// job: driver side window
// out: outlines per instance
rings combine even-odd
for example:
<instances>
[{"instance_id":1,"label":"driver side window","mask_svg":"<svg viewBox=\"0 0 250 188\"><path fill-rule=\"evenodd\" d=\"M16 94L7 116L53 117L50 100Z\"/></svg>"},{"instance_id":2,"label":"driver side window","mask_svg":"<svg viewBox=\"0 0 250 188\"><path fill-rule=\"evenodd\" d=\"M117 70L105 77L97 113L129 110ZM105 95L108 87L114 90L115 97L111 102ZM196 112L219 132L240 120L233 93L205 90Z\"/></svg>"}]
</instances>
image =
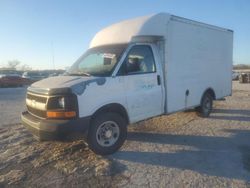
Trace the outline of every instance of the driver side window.
<instances>
[{"instance_id":1,"label":"driver side window","mask_svg":"<svg viewBox=\"0 0 250 188\"><path fill-rule=\"evenodd\" d=\"M152 73L156 71L154 58L153 55L151 47L147 45L136 45L131 48L128 54L118 72L118 75L128 75L135 74Z\"/></svg>"}]
</instances>

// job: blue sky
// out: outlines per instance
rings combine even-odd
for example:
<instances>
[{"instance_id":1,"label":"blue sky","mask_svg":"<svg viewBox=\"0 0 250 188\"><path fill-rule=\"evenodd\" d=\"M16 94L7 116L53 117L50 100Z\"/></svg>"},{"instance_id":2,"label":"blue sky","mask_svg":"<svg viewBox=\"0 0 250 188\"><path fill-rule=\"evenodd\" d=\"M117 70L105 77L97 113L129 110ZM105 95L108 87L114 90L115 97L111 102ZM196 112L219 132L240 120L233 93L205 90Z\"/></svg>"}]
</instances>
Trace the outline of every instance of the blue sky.
<instances>
[{"instance_id":1,"label":"blue sky","mask_svg":"<svg viewBox=\"0 0 250 188\"><path fill-rule=\"evenodd\" d=\"M235 64L250 64L250 0L128 0L124 1L120 0L99 1L95 0L88 1L84 0L6 0L0 0L0 66L4 65L10 60L16 59L30 66L34 69L53 69L52 56L52 47L54 50L54 60L56 68L64 68L71 65L88 47L89 43L94 35L102 28L111 24L122 20L154 13L165 12L195 20L232 29L234 30L234 60Z\"/></svg>"}]
</instances>

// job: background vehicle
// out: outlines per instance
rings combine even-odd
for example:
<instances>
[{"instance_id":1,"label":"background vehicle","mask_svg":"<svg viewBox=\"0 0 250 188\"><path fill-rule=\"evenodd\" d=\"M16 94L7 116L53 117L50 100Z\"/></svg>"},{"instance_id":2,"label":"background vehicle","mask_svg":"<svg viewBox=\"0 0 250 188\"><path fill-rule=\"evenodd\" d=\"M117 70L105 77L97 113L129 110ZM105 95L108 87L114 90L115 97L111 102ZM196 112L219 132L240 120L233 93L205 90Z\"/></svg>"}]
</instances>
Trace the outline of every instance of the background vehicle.
<instances>
[{"instance_id":1,"label":"background vehicle","mask_svg":"<svg viewBox=\"0 0 250 188\"><path fill-rule=\"evenodd\" d=\"M241 73L239 76L239 82L242 83L250 83L250 73L248 72L243 72L245 73Z\"/></svg>"},{"instance_id":2,"label":"background vehicle","mask_svg":"<svg viewBox=\"0 0 250 188\"><path fill-rule=\"evenodd\" d=\"M22 76L24 78L28 79L32 82L35 82L48 77L48 74L44 74L43 72L39 71L26 71L28 72L24 72Z\"/></svg>"},{"instance_id":3,"label":"background vehicle","mask_svg":"<svg viewBox=\"0 0 250 188\"><path fill-rule=\"evenodd\" d=\"M237 72L234 72L233 70L232 75L232 80L239 80L239 75L241 75Z\"/></svg>"},{"instance_id":4,"label":"background vehicle","mask_svg":"<svg viewBox=\"0 0 250 188\"><path fill-rule=\"evenodd\" d=\"M21 77L20 75L16 74L3 74L1 75L0 76L0 87L20 87L24 85L29 84L29 80L26 79Z\"/></svg>"},{"instance_id":5,"label":"background vehicle","mask_svg":"<svg viewBox=\"0 0 250 188\"><path fill-rule=\"evenodd\" d=\"M22 113L22 122L39 140L55 139L64 137L72 131L85 132L89 147L98 154L111 154L120 148L126 138L128 124L133 123L160 115L168 114L196 107L198 114L205 118L211 113L213 101L232 94L232 65L233 31L215 26L210 25L163 13L154 15L142 17L118 23L104 29L95 35L90 45L90 49L74 63L65 76L52 77L32 84L28 89L26 101L28 111Z\"/></svg>"}]
</instances>

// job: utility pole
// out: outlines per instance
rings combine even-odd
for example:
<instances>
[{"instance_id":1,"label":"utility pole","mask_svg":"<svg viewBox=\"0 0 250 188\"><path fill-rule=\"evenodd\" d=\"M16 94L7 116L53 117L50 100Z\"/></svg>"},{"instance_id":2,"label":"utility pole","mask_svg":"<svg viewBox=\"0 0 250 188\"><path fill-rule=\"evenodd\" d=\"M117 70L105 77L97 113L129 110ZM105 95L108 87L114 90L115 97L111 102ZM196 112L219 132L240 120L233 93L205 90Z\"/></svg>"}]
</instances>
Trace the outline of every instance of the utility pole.
<instances>
[{"instance_id":1,"label":"utility pole","mask_svg":"<svg viewBox=\"0 0 250 188\"><path fill-rule=\"evenodd\" d=\"M55 70L55 66L54 55L54 48L53 41L51 42L52 56L52 60L53 70Z\"/></svg>"}]
</instances>

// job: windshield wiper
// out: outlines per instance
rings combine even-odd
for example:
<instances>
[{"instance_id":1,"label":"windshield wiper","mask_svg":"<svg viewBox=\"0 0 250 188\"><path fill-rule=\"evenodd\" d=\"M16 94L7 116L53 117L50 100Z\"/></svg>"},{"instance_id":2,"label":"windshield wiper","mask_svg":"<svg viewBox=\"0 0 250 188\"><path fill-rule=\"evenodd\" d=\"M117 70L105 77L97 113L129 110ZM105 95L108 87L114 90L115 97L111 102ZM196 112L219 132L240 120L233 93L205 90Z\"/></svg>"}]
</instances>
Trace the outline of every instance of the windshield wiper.
<instances>
[{"instance_id":1,"label":"windshield wiper","mask_svg":"<svg viewBox=\"0 0 250 188\"><path fill-rule=\"evenodd\" d=\"M79 72L75 73L68 73L69 76L86 76L90 77L91 75L91 74L84 72Z\"/></svg>"}]
</instances>

